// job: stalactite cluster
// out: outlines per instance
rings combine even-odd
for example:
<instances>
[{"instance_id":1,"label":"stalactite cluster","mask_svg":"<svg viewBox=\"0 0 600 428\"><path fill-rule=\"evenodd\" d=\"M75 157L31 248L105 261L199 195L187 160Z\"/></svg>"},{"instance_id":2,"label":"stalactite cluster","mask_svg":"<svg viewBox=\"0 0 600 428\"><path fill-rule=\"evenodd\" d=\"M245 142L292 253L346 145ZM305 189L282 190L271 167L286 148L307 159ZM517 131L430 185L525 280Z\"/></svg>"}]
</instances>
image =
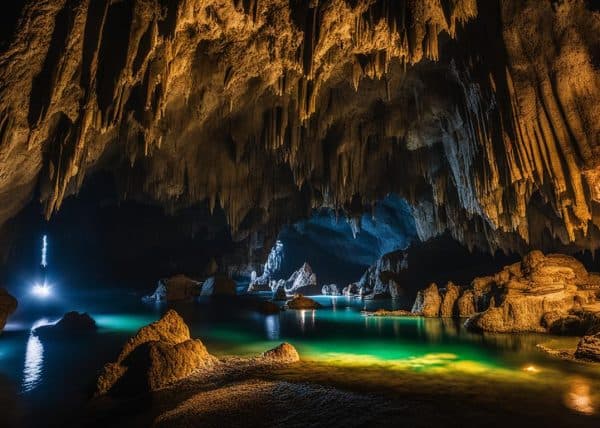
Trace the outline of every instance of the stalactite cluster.
<instances>
[{"instance_id":1,"label":"stalactite cluster","mask_svg":"<svg viewBox=\"0 0 600 428\"><path fill-rule=\"evenodd\" d=\"M578 247L595 247L599 241L600 213L600 13L589 10L583 0L554 2L495 0L32 0L23 2L13 35L0 54L0 224L16 214L34 194L40 197L49 217L67 196L77 192L86 176L101 168L114 172L122 197L151 200L171 210L205 200L224 209L233 232L242 239L254 230L277 227L317 206L340 207L354 217L391 191L404 197L410 202L420 237L427 238L448 230L463 243L488 249L517 249L557 242Z\"/></svg>"}]
</instances>

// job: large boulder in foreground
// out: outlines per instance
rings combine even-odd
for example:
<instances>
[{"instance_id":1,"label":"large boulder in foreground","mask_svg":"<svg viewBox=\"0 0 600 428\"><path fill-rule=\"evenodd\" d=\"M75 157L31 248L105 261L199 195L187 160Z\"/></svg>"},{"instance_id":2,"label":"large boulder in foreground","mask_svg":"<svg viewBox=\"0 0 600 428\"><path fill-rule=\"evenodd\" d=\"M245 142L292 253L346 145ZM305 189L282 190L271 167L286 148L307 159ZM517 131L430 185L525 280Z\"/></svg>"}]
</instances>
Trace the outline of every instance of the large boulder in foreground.
<instances>
[{"instance_id":1,"label":"large boulder in foreground","mask_svg":"<svg viewBox=\"0 0 600 428\"><path fill-rule=\"evenodd\" d=\"M223 276L214 276L209 278L204 282L202 286L200 296L236 296L236 283L230 278Z\"/></svg>"},{"instance_id":2,"label":"large boulder in foreground","mask_svg":"<svg viewBox=\"0 0 600 428\"><path fill-rule=\"evenodd\" d=\"M590 335L582 337L578 344L575 354L576 358L595 361L600 362L600 332L594 335Z\"/></svg>"},{"instance_id":3,"label":"large boulder in foreground","mask_svg":"<svg viewBox=\"0 0 600 428\"><path fill-rule=\"evenodd\" d=\"M287 302L287 307L290 309L296 309L300 310L305 309L318 309L322 307L319 303L315 301L300 294L296 294L291 300Z\"/></svg>"},{"instance_id":4,"label":"large boulder in foreground","mask_svg":"<svg viewBox=\"0 0 600 428\"><path fill-rule=\"evenodd\" d=\"M0 332L2 331L6 324L8 317L16 310L17 306L17 300L4 289L0 287Z\"/></svg>"},{"instance_id":5,"label":"large boulder in foreground","mask_svg":"<svg viewBox=\"0 0 600 428\"><path fill-rule=\"evenodd\" d=\"M188 327L180 316L173 310L169 310L161 319L139 330L124 346L116 361L105 365L97 383L97 395L108 393L123 394L139 393L159 389L175 381L183 378L198 370L210 368L215 364L216 359L210 355L200 340L191 339Z\"/></svg>"},{"instance_id":6,"label":"large boulder in foreground","mask_svg":"<svg viewBox=\"0 0 600 428\"><path fill-rule=\"evenodd\" d=\"M144 297L144 300L149 301L178 301L191 299L199 295L201 283L181 274L168 278L159 280L156 290L152 295Z\"/></svg>"},{"instance_id":7,"label":"large boulder in foreground","mask_svg":"<svg viewBox=\"0 0 600 428\"><path fill-rule=\"evenodd\" d=\"M419 291L411 312L415 314L419 314L425 317L438 317L440 313L440 309L442 301L437 285L432 282L426 289Z\"/></svg>"},{"instance_id":8,"label":"large boulder in foreground","mask_svg":"<svg viewBox=\"0 0 600 428\"><path fill-rule=\"evenodd\" d=\"M585 312L586 307L596 302L599 285L595 275L590 275L579 261L569 256L558 254L545 255L539 251L533 251L524 257L522 261L508 266L494 276L479 278L473 281L473 291L477 306L488 305L482 308L483 312L474 315L465 323L471 330L493 332L545 332L563 329L575 322L574 313Z\"/></svg>"},{"instance_id":9,"label":"large boulder in foreground","mask_svg":"<svg viewBox=\"0 0 600 428\"><path fill-rule=\"evenodd\" d=\"M292 363L300 361L300 357L294 346L286 342L285 342L274 348L265 352L261 356L262 358L270 362L281 363Z\"/></svg>"}]
</instances>

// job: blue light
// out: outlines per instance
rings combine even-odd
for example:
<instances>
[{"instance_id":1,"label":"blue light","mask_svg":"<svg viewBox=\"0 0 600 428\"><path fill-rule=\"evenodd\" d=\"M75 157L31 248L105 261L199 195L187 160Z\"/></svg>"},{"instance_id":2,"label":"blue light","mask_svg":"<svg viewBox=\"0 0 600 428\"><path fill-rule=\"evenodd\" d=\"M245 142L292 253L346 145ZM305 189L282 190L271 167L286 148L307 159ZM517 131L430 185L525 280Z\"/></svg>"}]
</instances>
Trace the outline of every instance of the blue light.
<instances>
[{"instance_id":1,"label":"blue light","mask_svg":"<svg viewBox=\"0 0 600 428\"><path fill-rule=\"evenodd\" d=\"M41 262L41 266L45 268L46 266L47 268L47 235L43 235L42 244Z\"/></svg>"}]
</instances>

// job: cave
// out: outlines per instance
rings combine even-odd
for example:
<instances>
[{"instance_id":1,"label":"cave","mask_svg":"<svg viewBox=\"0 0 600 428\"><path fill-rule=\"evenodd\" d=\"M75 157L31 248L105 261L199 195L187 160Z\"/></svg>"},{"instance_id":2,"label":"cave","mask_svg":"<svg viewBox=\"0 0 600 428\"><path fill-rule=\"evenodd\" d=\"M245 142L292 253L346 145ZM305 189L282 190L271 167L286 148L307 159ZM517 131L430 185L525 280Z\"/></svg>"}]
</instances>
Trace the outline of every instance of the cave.
<instances>
[{"instance_id":1,"label":"cave","mask_svg":"<svg viewBox=\"0 0 600 428\"><path fill-rule=\"evenodd\" d=\"M600 3L590 0L11 0L4 2L0 30L0 403L0 426L181 427L430 426L600 426L600 118Z\"/></svg>"}]
</instances>

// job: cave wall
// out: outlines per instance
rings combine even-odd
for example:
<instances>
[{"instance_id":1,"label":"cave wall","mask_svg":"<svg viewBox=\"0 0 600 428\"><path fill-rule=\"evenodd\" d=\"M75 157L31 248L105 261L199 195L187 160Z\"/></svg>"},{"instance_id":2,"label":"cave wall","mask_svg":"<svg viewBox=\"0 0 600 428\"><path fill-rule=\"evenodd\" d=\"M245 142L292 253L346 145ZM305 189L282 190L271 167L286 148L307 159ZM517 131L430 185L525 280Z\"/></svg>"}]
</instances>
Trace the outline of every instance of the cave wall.
<instances>
[{"instance_id":1,"label":"cave wall","mask_svg":"<svg viewBox=\"0 0 600 428\"><path fill-rule=\"evenodd\" d=\"M562 245L576 249L598 247L600 218L600 14L583 0L546 1L484 0L29 0L11 8L13 35L0 49L0 225L16 215L35 197L43 203L47 217L59 209L67 196L78 192L86 177L104 169L115 177L120 198L158 204L172 212L205 201L211 210L221 205L235 240L250 240L259 230L272 242L281 225L309 215L315 207L342 208L350 218L357 218L391 191L406 199L412 208L418 235L423 240L446 231L471 248L516 250Z\"/></svg>"}]
</instances>

